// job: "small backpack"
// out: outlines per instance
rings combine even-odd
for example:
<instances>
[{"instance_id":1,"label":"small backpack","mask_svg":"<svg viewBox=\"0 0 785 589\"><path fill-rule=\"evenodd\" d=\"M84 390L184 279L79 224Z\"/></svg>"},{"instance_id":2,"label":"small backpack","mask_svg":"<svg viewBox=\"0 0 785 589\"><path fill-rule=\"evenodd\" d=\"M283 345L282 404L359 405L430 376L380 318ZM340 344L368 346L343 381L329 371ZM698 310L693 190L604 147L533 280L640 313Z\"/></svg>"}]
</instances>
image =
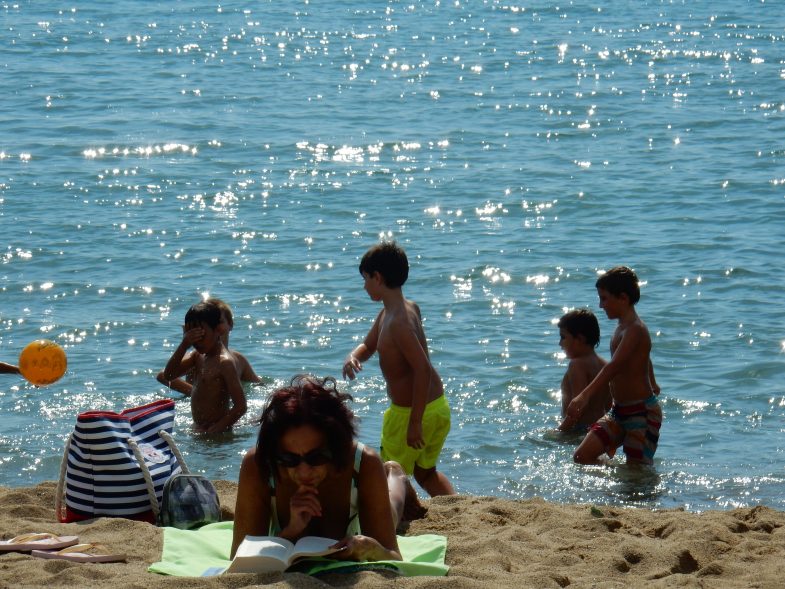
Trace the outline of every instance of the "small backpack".
<instances>
[{"instance_id":1,"label":"small backpack","mask_svg":"<svg viewBox=\"0 0 785 589\"><path fill-rule=\"evenodd\" d=\"M159 516L159 525L184 529L195 529L209 523L219 522L221 518L221 512L219 500L216 490L211 482L202 475L190 474L175 474L169 478L164 487L161 508Z\"/></svg>"},{"instance_id":2,"label":"small backpack","mask_svg":"<svg viewBox=\"0 0 785 589\"><path fill-rule=\"evenodd\" d=\"M160 435L167 443L179 466L179 471L169 477L164 485L159 504L142 448L131 438L128 442L142 470L146 483L151 506L156 518L158 525L185 529L195 529L207 524L221 521L221 511L217 491L211 482L204 476L190 473L180 452L171 436L166 431L160 431Z\"/></svg>"}]
</instances>

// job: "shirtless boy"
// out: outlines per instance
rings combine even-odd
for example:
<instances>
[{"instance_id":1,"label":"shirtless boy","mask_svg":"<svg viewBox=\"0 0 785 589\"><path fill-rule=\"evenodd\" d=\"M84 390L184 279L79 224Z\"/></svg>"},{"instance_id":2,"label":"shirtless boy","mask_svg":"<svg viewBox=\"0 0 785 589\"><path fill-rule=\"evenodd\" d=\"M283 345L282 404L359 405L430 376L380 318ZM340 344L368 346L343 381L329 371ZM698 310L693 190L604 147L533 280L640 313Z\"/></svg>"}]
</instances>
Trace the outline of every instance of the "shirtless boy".
<instances>
[{"instance_id":1,"label":"shirtless boy","mask_svg":"<svg viewBox=\"0 0 785 589\"><path fill-rule=\"evenodd\" d=\"M561 382L562 417L566 416L567 408L574 397L578 395L596 376L607 363L595 351L600 339L600 328L596 317L589 309L577 309L564 314L558 322L560 337L560 345L569 360L568 368ZM609 387L607 385L591 399L586 409L573 427L567 428L560 425L559 429L565 431L576 431L585 433L587 429L610 409L612 400Z\"/></svg>"},{"instance_id":2,"label":"shirtless boy","mask_svg":"<svg viewBox=\"0 0 785 589\"><path fill-rule=\"evenodd\" d=\"M362 258L359 269L364 281L364 288L372 300L383 302L383 307L365 338L345 359L343 367L343 378L354 379L366 361L378 350L380 367L386 383L391 405L384 413L381 440L381 456L384 461L397 461L430 496L454 494L454 489L445 475L436 469L438 458L450 428L450 410L444 392L442 380L430 361L420 310L417 304L403 297L402 286L408 278L409 266L405 251L393 242L384 242L371 247Z\"/></svg>"},{"instance_id":3,"label":"shirtless boy","mask_svg":"<svg viewBox=\"0 0 785 589\"><path fill-rule=\"evenodd\" d=\"M168 361L164 371L164 378L169 381L179 378L193 370L195 375L191 398L191 408L195 431L202 433L216 433L228 430L247 410L246 399L240 379L237 359L224 345L221 339L221 309L215 302L205 301L193 305L186 314L183 329L183 339ZM197 353L186 354L192 345Z\"/></svg>"},{"instance_id":4,"label":"shirtless boy","mask_svg":"<svg viewBox=\"0 0 785 589\"><path fill-rule=\"evenodd\" d=\"M618 447L622 445L628 463L652 464L657 447L662 418L662 413L657 398L660 389L656 384L650 359L651 339L647 327L637 314L634 306L640 298L638 279L635 273L627 267L615 267L601 276L596 283L600 304L609 319L616 319L618 324L610 343L611 359L596 376L570 403L562 426L571 427L579 421L592 400L609 384L614 402L611 411L595 423L574 453L575 462L583 464L597 463L603 452L612 457Z\"/></svg>"},{"instance_id":5,"label":"shirtless boy","mask_svg":"<svg viewBox=\"0 0 785 589\"><path fill-rule=\"evenodd\" d=\"M229 334L232 330L234 325L232 309L227 303L220 299L212 297L206 300L215 303L221 310L221 320L220 329L221 339L224 345L237 360L238 374L242 383L261 383L262 379L254 371L246 357L236 350L229 349ZM194 379L194 374L191 370L181 378L166 380L163 369L157 376L157 381L186 396L190 396L192 391ZM188 351L185 358L198 352Z\"/></svg>"}]
</instances>

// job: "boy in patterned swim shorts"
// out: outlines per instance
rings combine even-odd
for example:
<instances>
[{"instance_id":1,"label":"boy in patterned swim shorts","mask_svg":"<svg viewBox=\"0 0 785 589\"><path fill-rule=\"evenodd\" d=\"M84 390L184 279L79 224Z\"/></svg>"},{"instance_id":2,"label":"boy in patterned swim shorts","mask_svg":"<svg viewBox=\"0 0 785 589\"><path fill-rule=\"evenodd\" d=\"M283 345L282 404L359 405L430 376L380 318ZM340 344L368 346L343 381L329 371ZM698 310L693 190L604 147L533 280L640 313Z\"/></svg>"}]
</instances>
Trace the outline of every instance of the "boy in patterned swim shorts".
<instances>
[{"instance_id":1,"label":"boy in patterned swim shorts","mask_svg":"<svg viewBox=\"0 0 785 589\"><path fill-rule=\"evenodd\" d=\"M610 412L596 422L574 453L575 462L583 464L597 464L603 452L612 457L621 445L629 463L652 464L657 447L662 418L662 414L657 398L660 391L656 383L650 358L651 340L647 327L636 313L635 304L641 299L637 275L629 268L621 266L607 271L596 282L600 305L609 319L619 320L610 344L611 359L588 385L569 404L562 427L574 425L588 406L590 400L609 384L614 402Z\"/></svg>"},{"instance_id":2,"label":"boy in patterned swim shorts","mask_svg":"<svg viewBox=\"0 0 785 589\"><path fill-rule=\"evenodd\" d=\"M391 405L384 414L381 441L381 456L384 461L397 461L409 475L413 474L416 481L431 496L456 493L447 477L436 469L437 461L450 428L450 410L444 392L442 380L430 361L419 306L403 296L402 287L408 277L409 265L405 251L393 242L383 242L370 248L362 258L359 269L364 281L364 288L372 300L383 302L383 307L365 338L345 359L343 367L343 378L354 379L362 364L378 351L380 368L386 383Z\"/></svg>"}]
</instances>

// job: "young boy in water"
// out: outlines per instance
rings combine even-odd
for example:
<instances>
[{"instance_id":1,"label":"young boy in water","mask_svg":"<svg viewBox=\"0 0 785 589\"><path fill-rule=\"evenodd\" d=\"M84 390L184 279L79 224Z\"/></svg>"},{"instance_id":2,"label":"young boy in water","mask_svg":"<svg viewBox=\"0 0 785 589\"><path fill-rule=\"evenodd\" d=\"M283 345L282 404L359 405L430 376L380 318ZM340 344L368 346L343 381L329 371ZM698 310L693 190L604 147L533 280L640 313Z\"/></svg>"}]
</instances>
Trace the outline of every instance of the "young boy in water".
<instances>
[{"instance_id":1,"label":"young boy in water","mask_svg":"<svg viewBox=\"0 0 785 589\"><path fill-rule=\"evenodd\" d=\"M212 297L206 300L216 304L221 310L221 338L224 345L237 360L238 374L242 383L261 383L263 379L255 373L248 360L239 352L229 349L229 334L232 330L234 325L232 309L227 303L220 299ZM189 372L182 378L178 378L170 381L166 379L163 370L157 374L157 380L172 389L181 393L186 396L190 396L192 391L194 378L193 370ZM197 352L189 351L186 357Z\"/></svg>"},{"instance_id":2,"label":"young boy in water","mask_svg":"<svg viewBox=\"0 0 785 589\"><path fill-rule=\"evenodd\" d=\"M372 300L383 302L383 307L365 338L346 358L343 367L343 378L354 379L366 361L378 350L380 367L386 383L391 405L384 414L381 438L381 456L383 460L398 462L430 496L454 494L454 489L445 475L436 469L438 458L450 428L450 410L444 392L442 380L430 360L419 306L403 296L402 286L408 278L409 266L405 252L395 242L384 242L371 247L362 258L359 269L364 281L364 288Z\"/></svg>"},{"instance_id":3,"label":"young boy in water","mask_svg":"<svg viewBox=\"0 0 785 589\"><path fill-rule=\"evenodd\" d=\"M647 327L636 313L635 306L640 297L638 277L630 268L618 266L603 274L596 282L600 305L609 319L616 319L618 324L610 342L611 358L595 377L569 404L566 417L561 427L571 427L578 423L592 401L609 384L614 402L611 411L595 423L574 453L574 461L583 464L597 463L600 456L605 453L612 457L618 447L622 445L628 463L652 464L657 447L662 418L662 413L657 398L660 389L656 384L650 359L651 339Z\"/></svg>"},{"instance_id":4,"label":"young boy in water","mask_svg":"<svg viewBox=\"0 0 785 589\"><path fill-rule=\"evenodd\" d=\"M191 407L195 430L200 433L218 433L230 429L247 410L246 400L239 375L241 371L237 358L223 345L221 329L222 311L217 303L210 301L203 301L192 306L186 314L183 329L183 339L168 361L163 373L165 380L171 381L193 371L194 381L191 393ZM192 345L197 353L187 354Z\"/></svg>"},{"instance_id":5,"label":"young boy in water","mask_svg":"<svg viewBox=\"0 0 785 589\"><path fill-rule=\"evenodd\" d=\"M600 339L600 328L596 317L589 309L577 309L564 314L559 320L560 346L569 360L568 368L561 381L562 417L566 416L567 408L574 397L578 395L596 376L607 363L595 351ZM599 393L592 398L584 412L572 428L558 428L573 431L584 432L610 409L612 400L609 387L605 385Z\"/></svg>"}]
</instances>

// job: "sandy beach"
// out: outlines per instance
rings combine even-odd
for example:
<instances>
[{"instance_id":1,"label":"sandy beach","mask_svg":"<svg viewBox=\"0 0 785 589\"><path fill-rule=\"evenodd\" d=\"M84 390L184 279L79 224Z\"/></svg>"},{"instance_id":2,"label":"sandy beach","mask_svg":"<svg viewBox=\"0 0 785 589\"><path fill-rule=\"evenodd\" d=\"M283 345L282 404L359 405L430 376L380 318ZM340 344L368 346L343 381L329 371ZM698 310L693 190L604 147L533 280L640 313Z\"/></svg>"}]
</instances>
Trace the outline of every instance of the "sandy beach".
<instances>
[{"instance_id":1,"label":"sandy beach","mask_svg":"<svg viewBox=\"0 0 785 589\"><path fill-rule=\"evenodd\" d=\"M53 481L26 488L0 487L0 537L7 539L24 532L39 531L79 536L81 542L98 542L127 555L127 563L88 564L35 558L21 553L0 553L0 588L44 587L118 589L122 588L217 587L362 587L481 587L512 588L585 587L705 587L772 588L784 586L782 567L785 560L785 513L764 507L694 513L678 510L623 509L605 506L551 504L538 499L514 501L488 497L461 496L430 499L428 517L412 522L405 534L437 533L448 537L446 561L451 568L447 577L400 577L384 571L326 575L315 579L299 574L237 575L209 578L168 577L147 572L148 566L161 558L162 530L149 524L116 518L101 518L83 523L55 524ZM225 520L232 518L236 483L217 480Z\"/></svg>"}]
</instances>

